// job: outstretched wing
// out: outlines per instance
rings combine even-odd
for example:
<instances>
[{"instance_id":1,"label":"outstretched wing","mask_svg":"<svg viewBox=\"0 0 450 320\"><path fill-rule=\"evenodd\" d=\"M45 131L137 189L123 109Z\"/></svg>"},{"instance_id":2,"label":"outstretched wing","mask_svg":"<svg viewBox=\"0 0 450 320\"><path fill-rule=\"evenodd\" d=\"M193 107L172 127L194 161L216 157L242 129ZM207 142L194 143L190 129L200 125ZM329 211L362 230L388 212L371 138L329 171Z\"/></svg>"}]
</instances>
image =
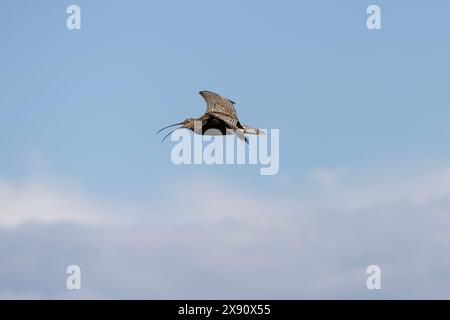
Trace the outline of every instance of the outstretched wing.
<instances>
[{"instance_id":1,"label":"outstretched wing","mask_svg":"<svg viewBox=\"0 0 450 320\"><path fill-rule=\"evenodd\" d=\"M218 112L212 112L207 114L211 117L212 117L216 118L222 121L226 124L228 128L226 129L231 129L233 133L248 144L248 140L245 136L245 130L239 122L237 118L235 117L230 116L226 114Z\"/></svg>"},{"instance_id":2,"label":"outstretched wing","mask_svg":"<svg viewBox=\"0 0 450 320\"><path fill-rule=\"evenodd\" d=\"M229 129L237 130L237 129L241 128L241 126L237 118L221 112L209 112L208 115L212 117L216 118L222 121L227 125Z\"/></svg>"},{"instance_id":3,"label":"outstretched wing","mask_svg":"<svg viewBox=\"0 0 450 320\"><path fill-rule=\"evenodd\" d=\"M235 135L239 138L243 140L248 144L249 142L245 135L246 133L253 134L260 134L260 130L256 129L246 126L241 125L237 117L237 113L234 107L235 103L231 100L209 91L200 91L199 94L203 97L207 104L206 114L210 116L214 117L222 121L227 125L229 129L232 129Z\"/></svg>"},{"instance_id":4,"label":"outstretched wing","mask_svg":"<svg viewBox=\"0 0 450 320\"><path fill-rule=\"evenodd\" d=\"M220 113L228 116L232 118L237 118L236 111L234 107L235 103L231 100L209 91L200 91L199 94L203 97L206 102L207 106L206 113Z\"/></svg>"}]
</instances>

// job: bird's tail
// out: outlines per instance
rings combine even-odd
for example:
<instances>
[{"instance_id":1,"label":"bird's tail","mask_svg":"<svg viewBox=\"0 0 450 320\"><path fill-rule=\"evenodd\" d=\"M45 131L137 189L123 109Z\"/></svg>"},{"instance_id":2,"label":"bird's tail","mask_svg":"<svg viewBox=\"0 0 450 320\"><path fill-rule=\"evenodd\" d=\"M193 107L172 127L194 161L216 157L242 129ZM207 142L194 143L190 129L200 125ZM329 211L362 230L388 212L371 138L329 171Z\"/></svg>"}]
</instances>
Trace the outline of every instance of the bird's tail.
<instances>
[{"instance_id":1,"label":"bird's tail","mask_svg":"<svg viewBox=\"0 0 450 320\"><path fill-rule=\"evenodd\" d=\"M242 133L246 134L263 135L265 134L265 132L259 129L251 127L246 125L242 125L243 129L237 129L243 132Z\"/></svg>"},{"instance_id":2,"label":"bird's tail","mask_svg":"<svg viewBox=\"0 0 450 320\"><path fill-rule=\"evenodd\" d=\"M243 128L238 128L234 130L234 132L239 139L244 140L248 145L249 143L249 141L245 134L264 135L266 133L262 131L262 130L245 125L241 125L242 127Z\"/></svg>"}]
</instances>

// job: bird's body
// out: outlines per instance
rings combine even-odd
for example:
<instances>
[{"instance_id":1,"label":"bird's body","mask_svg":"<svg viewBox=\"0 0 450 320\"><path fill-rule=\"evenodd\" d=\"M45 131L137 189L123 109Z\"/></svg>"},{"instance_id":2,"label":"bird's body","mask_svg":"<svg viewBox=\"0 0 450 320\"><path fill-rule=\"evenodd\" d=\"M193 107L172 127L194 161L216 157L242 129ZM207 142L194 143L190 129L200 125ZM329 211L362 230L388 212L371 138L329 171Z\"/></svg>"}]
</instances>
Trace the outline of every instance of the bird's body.
<instances>
[{"instance_id":1,"label":"bird's body","mask_svg":"<svg viewBox=\"0 0 450 320\"><path fill-rule=\"evenodd\" d=\"M200 117L196 119L192 118L189 118L180 123L163 128L158 133L162 130L175 125L182 125L177 129L185 128L191 130L196 134L207 135L217 135L236 134L241 139L248 143L248 141L244 134L264 134L264 132L258 129L245 125L241 124L237 117L237 114L234 106L235 102L210 91L200 91L199 93L204 99L207 105L206 112ZM173 132L173 131L166 135L164 139Z\"/></svg>"},{"instance_id":2,"label":"bird's body","mask_svg":"<svg viewBox=\"0 0 450 320\"><path fill-rule=\"evenodd\" d=\"M218 135L219 131L221 136L222 135L230 134L231 132L226 129L231 129L227 124L226 122L215 117L207 114L203 114L199 119L196 120L201 121L202 124L201 129L201 134L204 135ZM188 128L190 129L194 132L196 133L193 128Z\"/></svg>"}]
</instances>

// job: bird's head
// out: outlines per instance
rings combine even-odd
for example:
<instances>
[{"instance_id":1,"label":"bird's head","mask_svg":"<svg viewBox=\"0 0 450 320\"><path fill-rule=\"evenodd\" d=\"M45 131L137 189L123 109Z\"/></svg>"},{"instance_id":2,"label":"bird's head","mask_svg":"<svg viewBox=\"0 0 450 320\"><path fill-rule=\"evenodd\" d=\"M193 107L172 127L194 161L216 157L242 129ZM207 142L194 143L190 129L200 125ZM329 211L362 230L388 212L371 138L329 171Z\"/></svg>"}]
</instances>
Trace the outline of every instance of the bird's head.
<instances>
[{"instance_id":1,"label":"bird's head","mask_svg":"<svg viewBox=\"0 0 450 320\"><path fill-rule=\"evenodd\" d=\"M179 128L184 128L193 130L194 129L194 125L195 119L193 118L189 118L185 119L181 124L181 127Z\"/></svg>"},{"instance_id":2,"label":"bird's head","mask_svg":"<svg viewBox=\"0 0 450 320\"><path fill-rule=\"evenodd\" d=\"M170 134L179 129L183 129L184 128L192 130L194 129L194 125L195 119L193 118L187 118L182 122L170 125L163 128L158 131L157 134L161 132L163 130L171 127L180 125L180 127L175 129L170 132L163 138L161 142L163 142Z\"/></svg>"}]
</instances>

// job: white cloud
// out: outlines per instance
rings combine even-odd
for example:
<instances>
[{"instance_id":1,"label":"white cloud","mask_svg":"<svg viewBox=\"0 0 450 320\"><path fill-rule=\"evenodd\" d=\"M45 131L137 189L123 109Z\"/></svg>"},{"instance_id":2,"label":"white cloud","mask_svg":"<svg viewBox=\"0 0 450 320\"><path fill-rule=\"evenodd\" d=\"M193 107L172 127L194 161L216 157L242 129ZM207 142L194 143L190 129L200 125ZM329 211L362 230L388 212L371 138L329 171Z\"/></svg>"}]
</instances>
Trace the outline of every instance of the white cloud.
<instances>
[{"instance_id":1,"label":"white cloud","mask_svg":"<svg viewBox=\"0 0 450 320\"><path fill-rule=\"evenodd\" d=\"M72 190L66 187L56 186L49 181L32 179L24 183L13 183L2 179L0 182L0 227L16 227L22 224L29 223L49 223L70 222L84 224L93 224L104 223L109 220L114 220L118 217L111 214L111 209L100 206L84 198L80 192Z\"/></svg>"},{"instance_id":2,"label":"white cloud","mask_svg":"<svg viewBox=\"0 0 450 320\"><path fill-rule=\"evenodd\" d=\"M363 185L361 181L341 189L328 198L323 197L319 200L299 201L294 193L282 198L260 196L256 193L242 192L234 186L206 179L192 183L189 187L165 191L171 193L171 204L151 208L144 205L138 212L128 214L134 222L109 224L106 207L93 204L84 197L68 195L57 188L43 187L36 182L21 186L2 183L0 198L9 204L1 206L2 218L8 212L19 215L14 222L3 220L3 226L17 226L13 229L0 228L0 250L2 257L0 264L0 296L64 298L92 297L119 298L450 298L450 290L447 284L450 280L450 234L450 185L446 182L450 172L446 169L420 177L413 177L403 182L390 176L377 180L385 183ZM82 292L68 292L65 288L65 267L70 264L80 264L83 274ZM365 288L366 266L377 263L382 269L382 291L369 291ZM87 217L96 217L98 223L92 223Z\"/></svg>"}]
</instances>

